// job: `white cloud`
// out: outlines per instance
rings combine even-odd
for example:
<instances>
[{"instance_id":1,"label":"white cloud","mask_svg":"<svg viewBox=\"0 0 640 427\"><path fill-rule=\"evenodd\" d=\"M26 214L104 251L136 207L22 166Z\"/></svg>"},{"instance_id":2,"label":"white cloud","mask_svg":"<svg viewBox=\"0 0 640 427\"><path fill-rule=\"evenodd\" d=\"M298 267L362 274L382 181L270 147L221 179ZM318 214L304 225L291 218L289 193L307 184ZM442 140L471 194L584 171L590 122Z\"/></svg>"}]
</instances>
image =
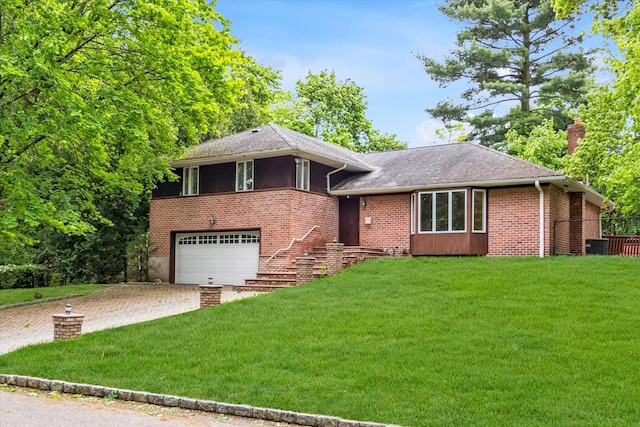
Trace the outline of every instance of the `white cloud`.
<instances>
[{"instance_id":1,"label":"white cloud","mask_svg":"<svg viewBox=\"0 0 640 427\"><path fill-rule=\"evenodd\" d=\"M424 144L421 145L428 145L435 144L444 142L436 135L436 130L441 129L445 126L439 121L433 119L429 119L420 123L415 129L415 135L418 141Z\"/></svg>"},{"instance_id":2,"label":"white cloud","mask_svg":"<svg viewBox=\"0 0 640 427\"><path fill-rule=\"evenodd\" d=\"M450 141L443 139L436 134L436 131L441 129L444 130L444 123L434 119L430 119L420 123L415 129L415 135L418 140L424 144L410 144L410 146L429 145L449 143L455 143L459 137L463 135L467 135L472 129L470 125L466 123L456 122L453 124L462 124L462 128L453 132Z\"/></svg>"}]
</instances>

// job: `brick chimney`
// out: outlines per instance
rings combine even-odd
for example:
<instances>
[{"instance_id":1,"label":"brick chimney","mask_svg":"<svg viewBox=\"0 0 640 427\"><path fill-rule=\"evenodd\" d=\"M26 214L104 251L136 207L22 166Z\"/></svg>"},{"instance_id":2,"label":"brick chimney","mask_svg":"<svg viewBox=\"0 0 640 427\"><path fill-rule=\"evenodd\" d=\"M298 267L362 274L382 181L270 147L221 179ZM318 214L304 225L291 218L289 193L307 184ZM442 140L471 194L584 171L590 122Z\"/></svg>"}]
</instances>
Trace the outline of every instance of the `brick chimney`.
<instances>
[{"instance_id":1,"label":"brick chimney","mask_svg":"<svg viewBox=\"0 0 640 427\"><path fill-rule=\"evenodd\" d=\"M579 144L579 140L585 138L585 130L584 125L581 124L580 119L575 119L573 124L567 126L568 152L569 155L572 155L577 148Z\"/></svg>"}]
</instances>

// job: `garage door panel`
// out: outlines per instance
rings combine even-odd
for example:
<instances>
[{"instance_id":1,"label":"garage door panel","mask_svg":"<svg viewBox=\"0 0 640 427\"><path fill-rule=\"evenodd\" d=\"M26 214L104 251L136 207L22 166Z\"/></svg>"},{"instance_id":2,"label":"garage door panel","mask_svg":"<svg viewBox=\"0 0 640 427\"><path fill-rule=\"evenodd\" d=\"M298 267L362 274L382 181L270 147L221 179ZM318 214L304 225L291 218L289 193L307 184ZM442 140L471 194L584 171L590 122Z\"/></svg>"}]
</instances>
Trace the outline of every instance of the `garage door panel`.
<instances>
[{"instance_id":1,"label":"garage door panel","mask_svg":"<svg viewBox=\"0 0 640 427\"><path fill-rule=\"evenodd\" d=\"M206 284L211 276L214 284L244 284L244 279L256 277L259 261L259 232L244 232L194 233L181 233L176 235L176 248L175 263L176 283Z\"/></svg>"}]
</instances>

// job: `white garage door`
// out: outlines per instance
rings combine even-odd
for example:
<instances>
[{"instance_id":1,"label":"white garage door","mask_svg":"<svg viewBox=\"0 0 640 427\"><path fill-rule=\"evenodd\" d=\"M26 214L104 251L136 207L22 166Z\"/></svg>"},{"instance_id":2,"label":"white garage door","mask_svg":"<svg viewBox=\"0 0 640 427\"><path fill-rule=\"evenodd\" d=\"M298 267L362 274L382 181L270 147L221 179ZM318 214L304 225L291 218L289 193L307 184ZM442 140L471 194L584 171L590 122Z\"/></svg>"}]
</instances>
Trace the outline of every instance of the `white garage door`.
<instances>
[{"instance_id":1,"label":"white garage door","mask_svg":"<svg viewBox=\"0 0 640 427\"><path fill-rule=\"evenodd\" d=\"M180 233L176 235L175 254L176 258L175 269L175 283L192 284L208 284L210 276L215 284L244 284L244 279L256 277L259 263L259 243L260 235L258 231L244 231L240 232L198 233Z\"/></svg>"}]
</instances>

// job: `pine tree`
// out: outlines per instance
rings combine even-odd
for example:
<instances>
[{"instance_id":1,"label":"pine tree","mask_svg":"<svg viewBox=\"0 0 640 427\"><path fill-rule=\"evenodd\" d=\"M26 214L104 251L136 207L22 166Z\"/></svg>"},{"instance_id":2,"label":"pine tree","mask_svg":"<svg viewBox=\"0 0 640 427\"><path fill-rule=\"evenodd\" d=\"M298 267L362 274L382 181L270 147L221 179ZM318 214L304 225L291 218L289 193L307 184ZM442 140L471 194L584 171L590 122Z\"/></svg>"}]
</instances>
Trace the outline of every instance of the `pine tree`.
<instances>
[{"instance_id":1,"label":"pine tree","mask_svg":"<svg viewBox=\"0 0 640 427\"><path fill-rule=\"evenodd\" d=\"M553 119L557 129L563 129L571 121L566 112L585 102L584 98L593 68L590 57L594 51L581 48L583 36L575 31L576 15L557 20L550 0L450 0L438 9L448 17L464 24L464 28L457 34L457 48L441 63L425 55L416 55L424 64L426 73L443 87L460 80L467 80L472 86L461 94L462 104L455 104L450 98L425 111L446 124L458 121L468 122L473 128L468 137L489 146L503 143L506 131L510 129L524 135L547 119ZM499 104L514 105L502 118L493 112Z\"/></svg>"}]
</instances>

